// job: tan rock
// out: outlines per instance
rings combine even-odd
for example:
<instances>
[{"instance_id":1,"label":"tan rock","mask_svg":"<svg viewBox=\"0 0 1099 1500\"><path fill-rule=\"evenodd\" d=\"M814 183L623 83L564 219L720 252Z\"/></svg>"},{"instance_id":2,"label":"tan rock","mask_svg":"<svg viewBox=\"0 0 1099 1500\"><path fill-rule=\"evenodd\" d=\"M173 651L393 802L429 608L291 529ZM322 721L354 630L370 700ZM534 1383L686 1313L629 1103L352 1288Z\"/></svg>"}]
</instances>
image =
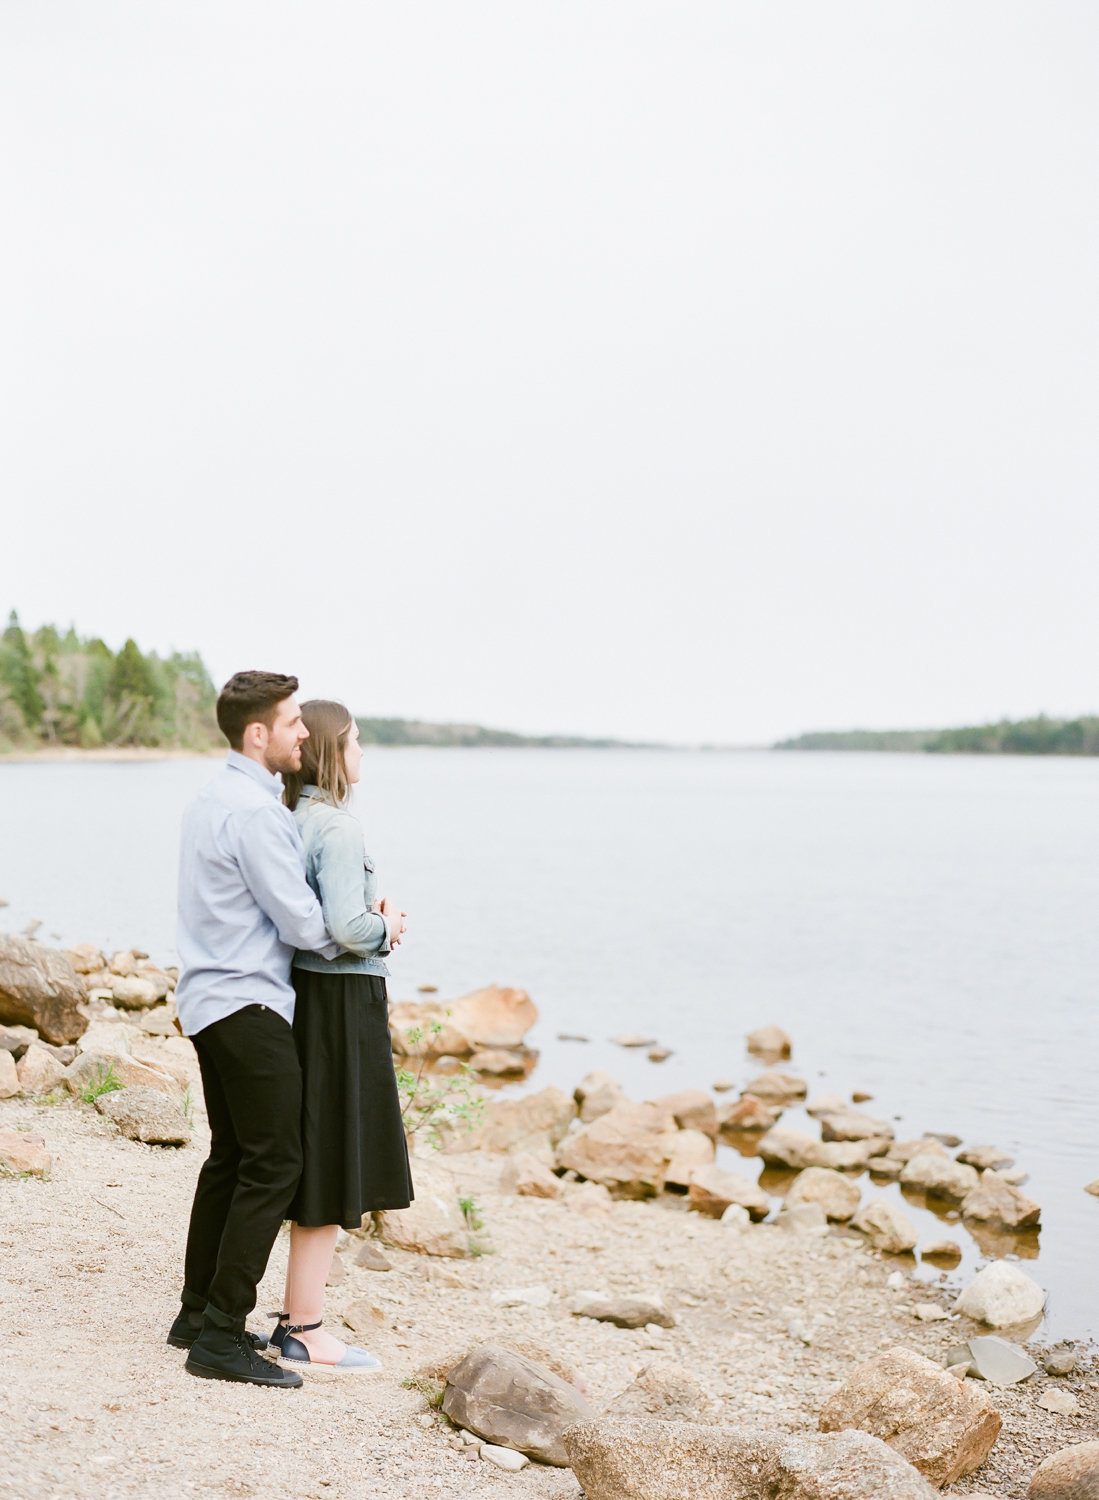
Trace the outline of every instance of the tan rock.
<instances>
[{"instance_id":1,"label":"tan rock","mask_svg":"<svg viewBox=\"0 0 1099 1500\"><path fill-rule=\"evenodd\" d=\"M962 1251L957 1242L949 1239L941 1239L932 1241L921 1247L920 1254L922 1260L940 1261L944 1263L956 1264L961 1259Z\"/></svg>"},{"instance_id":2,"label":"tan rock","mask_svg":"<svg viewBox=\"0 0 1099 1500\"><path fill-rule=\"evenodd\" d=\"M44 1139L32 1134L6 1129L0 1131L0 1174L25 1175L40 1177L48 1177L52 1168L52 1158L46 1149Z\"/></svg>"},{"instance_id":3,"label":"tan rock","mask_svg":"<svg viewBox=\"0 0 1099 1500\"><path fill-rule=\"evenodd\" d=\"M563 1437L570 1465L588 1500L762 1500L758 1477L762 1460L769 1456L775 1442L771 1437L722 1426L705 1426L692 1421L666 1421L645 1417L607 1416L569 1426Z\"/></svg>"},{"instance_id":4,"label":"tan rock","mask_svg":"<svg viewBox=\"0 0 1099 1500\"><path fill-rule=\"evenodd\" d=\"M39 1040L37 1031L32 1027L17 1025L15 1026L0 1026L0 1050L5 1050L9 1052L18 1060L25 1052L31 1043Z\"/></svg>"},{"instance_id":5,"label":"tan rock","mask_svg":"<svg viewBox=\"0 0 1099 1500\"><path fill-rule=\"evenodd\" d=\"M107 968L107 959L94 944L84 943L65 951L65 956L76 973L83 975L96 974Z\"/></svg>"},{"instance_id":6,"label":"tan rock","mask_svg":"<svg viewBox=\"0 0 1099 1500\"><path fill-rule=\"evenodd\" d=\"M23 1091L15 1059L12 1053L4 1049L0 1049L0 1099L15 1097Z\"/></svg>"},{"instance_id":7,"label":"tan rock","mask_svg":"<svg viewBox=\"0 0 1099 1500\"><path fill-rule=\"evenodd\" d=\"M154 983L144 976L135 974L116 977L111 986L113 1004L118 1008L128 1010L148 1009L163 997Z\"/></svg>"},{"instance_id":8,"label":"tan rock","mask_svg":"<svg viewBox=\"0 0 1099 1500\"><path fill-rule=\"evenodd\" d=\"M791 1127L777 1126L760 1138L758 1149L760 1155L768 1165L782 1166L800 1171L811 1166L829 1167L838 1170L863 1170L870 1162L872 1157L885 1150L888 1143L877 1138L852 1142L821 1142L806 1132Z\"/></svg>"},{"instance_id":9,"label":"tan rock","mask_svg":"<svg viewBox=\"0 0 1099 1500\"><path fill-rule=\"evenodd\" d=\"M596 1220L608 1218L611 1214L613 1201L607 1188L601 1184L589 1181L574 1183L567 1183L562 1190L564 1201L568 1208L582 1217Z\"/></svg>"},{"instance_id":10,"label":"tan rock","mask_svg":"<svg viewBox=\"0 0 1099 1500\"><path fill-rule=\"evenodd\" d=\"M137 1027L118 1021L94 1021L77 1041L78 1050L83 1053L91 1052L107 1056L131 1056L134 1042L143 1035Z\"/></svg>"},{"instance_id":11,"label":"tan rock","mask_svg":"<svg viewBox=\"0 0 1099 1500\"><path fill-rule=\"evenodd\" d=\"M434 1059L443 1056L468 1057L474 1050L474 1044L440 1006L403 1001L390 1009L390 1028L392 1051L399 1056Z\"/></svg>"},{"instance_id":12,"label":"tan rock","mask_svg":"<svg viewBox=\"0 0 1099 1500\"><path fill-rule=\"evenodd\" d=\"M513 1449L544 1463L568 1468L569 1460L562 1439L563 1432L576 1423L588 1421L595 1415L580 1391L545 1367L500 1346L485 1344L475 1349L447 1372L442 1409L452 1422L492 1444Z\"/></svg>"},{"instance_id":13,"label":"tan rock","mask_svg":"<svg viewBox=\"0 0 1099 1500\"><path fill-rule=\"evenodd\" d=\"M831 1114L843 1114L850 1107L843 1095L832 1093L813 1097L805 1106L806 1112L811 1118L818 1118Z\"/></svg>"},{"instance_id":14,"label":"tan rock","mask_svg":"<svg viewBox=\"0 0 1099 1500\"><path fill-rule=\"evenodd\" d=\"M506 1160L500 1179L500 1189L507 1193L555 1200L561 1192L561 1180L541 1161L529 1153L520 1152L510 1155Z\"/></svg>"},{"instance_id":15,"label":"tan rock","mask_svg":"<svg viewBox=\"0 0 1099 1500\"><path fill-rule=\"evenodd\" d=\"M889 1121L869 1116L853 1108L847 1108L842 1111L826 1114L821 1117L822 1140L827 1141L857 1141L875 1138L892 1141L894 1133Z\"/></svg>"},{"instance_id":16,"label":"tan rock","mask_svg":"<svg viewBox=\"0 0 1099 1500\"><path fill-rule=\"evenodd\" d=\"M157 1001L165 999L174 992L175 984L175 977L167 971L154 964L149 960L143 960L138 963L137 974L154 985Z\"/></svg>"},{"instance_id":17,"label":"tan rock","mask_svg":"<svg viewBox=\"0 0 1099 1500\"><path fill-rule=\"evenodd\" d=\"M139 1026L145 1035L169 1037L180 1036L173 1004L167 1005L159 1005L150 1010L143 1012L139 1019Z\"/></svg>"},{"instance_id":18,"label":"tan rock","mask_svg":"<svg viewBox=\"0 0 1099 1500\"><path fill-rule=\"evenodd\" d=\"M458 1202L459 1192L454 1176L439 1163L417 1162L415 1174L416 1198L409 1208L375 1213L373 1217L376 1234L383 1243L389 1246L435 1257L460 1258L470 1254L469 1230Z\"/></svg>"},{"instance_id":19,"label":"tan rock","mask_svg":"<svg viewBox=\"0 0 1099 1500\"><path fill-rule=\"evenodd\" d=\"M829 1219L839 1221L850 1219L857 1209L860 1201L860 1189L856 1183L835 1170L817 1167L810 1167L802 1171L792 1184L784 1200L785 1206L790 1208L800 1203L814 1202L820 1205Z\"/></svg>"},{"instance_id":20,"label":"tan rock","mask_svg":"<svg viewBox=\"0 0 1099 1500\"><path fill-rule=\"evenodd\" d=\"M611 1402L607 1413L611 1418L648 1417L668 1421L704 1421L710 1406L710 1400L703 1386L681 1365L666 1356L657 1355L642 1367L630 1385Z\"/></svg>"},{"instance_id":21,"label":"tan rock","mask_svg":"<svg viewBox=\"0 0 1099 1500\"><path fill-rule=\"evenodd\" d=\"M964 1164L968 1164L981 1171L1009 1168L1015 1164L1011 1155L992 1145L976 1145L957 1152L956 1159Z\"/></svg>"},{"instance_id":22,"label":"tan rock","mask_svg":"<svg viewBox=\"0 0 1099 1500\"><path fill-rule=\"evenodd\" d=\"M355 1264L363 1268L380 1273L390 1271L393 1264L385 1257L372 1240L365 1239L355 1255Z\"/></svg>"},{"instance_id":23,"label":"tan rock","mask_svg":"<svg viewBox=\"0 0 1099 1500\"><path fill-rule=\"evenodd\" d=\"M110 1072L122 1088L153 1089L173 1101L179 1101L182 1090L176 1079L158 1069L124 1055L109 1055L87 1052L82 1054L62 1072L61 1081L71 1093L78 1094L90 1084L96 1084L104 1080Z\"/></svg>"},{"instance_id":24,"label":"tan rock","mask_svg":"<svg viewBox=\"0 0 1099 1500\"><path fill-rule=\"evenodd\" d=\"M805 1099L807 1092L806 1082L795 1075L775 1069L768 1069L759 1075L746 1086L744 1093L752 1095L769 1103L786 1104Z\"/></svg>"},{"instance_id":25,"label":"tan rock","mask_svg":"<svg viewBox=\"0 0 1099 1500\"><path fill-rule=\"evenodd\" d=\"M618 1080L602 1070L594 1070L585 1076L573 1094L579 1109L579 1118L584 1123L588 1123L609 1111L626 1097Z\"/></svg>"},{"instance_id":26,"label":"tan rock","mask_svg":"<svg viewBox=\"0 0 1099 1500\"><path fill-rule=\"evenodd\" d=\"M583 1291L576 1294L572 1300L570 1310L573 1315L611 1323L621 1328L636 1329L654 1325L665 1328L674 1327L676 1320L659 1294L626 1294Z\"/></svg>"},{"instance_id":27,"label":"tan rock","mask_svg":"<svg viewBox=\"0 0 1099 1500\"><path fill-rule=\"evenodd\" d=\"M937 1139L927 1136L902 1142L892 1142L889 1148L889 1156L898 1157L905 1164L918 1155L935 1155L945 1158L949 1156L948 1150Z\"/></svg>"},{"instance_id":28,"label":"tan rock","mask_svg":"<svg viewBox=\"0 0 1099 1500\"><path fill-rule=\"evenodd\" d=\"M688 1190L689 1207L707 1217L720 1218L727 1208L734 1204L744 1207L755 1222L767 1218L771 1205L766 1194L754 1183L739 1174L729 1172L715 1166L697 1168L691 1175Z\"/></svg>"},{"instance_id":29,"label":"tan rock","mask_svg":"<svg viewBox=\"0 0 1099 1500\"><path fill-rule=\"evenodd\" d=\"M988 1455L1000 1430L1001 1420L985 1391L970 1383L958 1381L930 1361L906 1348L893 1348L859 1365L824 1407L819 1418L822 1432L858 1428L888 1443L939 1489L977 1468Z\"/></svg>"},{"instance_id":30,"label":"tan rock","mask_svg":"<svg viewBox=\"0 0 1099 1500\"><path fill-rule=\"evenodd\" d=\"M118 1127L122 1134L131 1139L150 1144L169 1146L186 1145L190 1139L190 1130L179 1104L157 1089L139 1086L101 1095L95 1101L95 1108Z\"/></svg>"},{"instance_id":31,"label":"tan rock","mask_svg":"<svg viewBox=\"0 0 1099 1500\"><path fill-rule=\"evenodd\" d=\"M746 1047L748 1052L758 1056L768 1063L791 1057L793 1042L789 1033L777 1025L769 1024L749 1032L746 1037Z\"/></svg>"},{"instance_id":32,"label":"tan rock","mask_svg":"<svg viewBox=\"0 0 1099 1500\"><path fill-rule=\"evenodd\" d=\"M0 934L0 1023L34 1027L46 1041L59 1044L75 1041L87 1028L87 1019L79 1008L89 999L84 979L75 972L63 953L12 935Z\"/></svg>"},{"instance_id":33,"label":"tan rock","mask_svg":"<svg viewBox=\"0 0 1099 1500\"><path fill-rule=\"evenodd\" d=\"M651 1102L671 1113L677 1126L682 1130L699 1130L714 1139L717 1133L717 1122L715 1105L707 1093L699 1089L688 1089L659 1097Z\"/></svg>"},{"instance_id":34,"label":"tan rock","mask_svg":"<svg viewBox=\"0 0 1099 1500\"><path fill-rule=\"evenodd\" d=\"M978 1186L979 1178L975 1169L945 1156L924 1152L912 1157L899 1175L902 1184L922 1191L929 1196L942 1199L947 1202L960 1203Z\"/></svg>"},{"instance_id":35,"label":"tan rock","mask_svg":"<svg viewBox=\"0 0 1099 1500\"><path fill-rule=\"evenodd\" d=\"M722 1104L717 1111L717 1121L719 1133L765 1132L773 1127L781 1112L779 1108L767 1104L751 1095L745 1095L738 1100Z\"/></svg>"},{"instance_id":36,"label":"tan rock","mask_svg":"<svg viewBox=\"0 0 1099 1500\"><path fill-rule=\"evenodd\" d=\"M889 1254L901 1254L912 1250L918 1242L918 1231L901 1209L886 1199L879 1198L869 1201L852 1221L852 1227L864 1234L875 1249Z\"/></svg>"},{"instance_id":37,"label":"tan rock","mask_svg":"<svg viewBox=\"0 0 1099 1500\"><path fill-rule=\"evenodd\" d=\"M442 1151L449 1153L477 1150L497 1152L522 1150L551 1157L553 1149L563 1138L577 1112L575 1102L555 1086L518 1098L492 1099L487 1102L482 1125L468 1132L456 1127L440 1128Z\"/></svg>"},{"instance_id":38,"label":"tan rock","mask_svg":"<svg viewBox=\"0 0 1099 1500\"><path fill-rule=\"evenodd\" d=\"M525 990L491 985L463 997L450 1005L450 1017L453 1024L477 1046L510 1049L521 1045L526 1034L538 1019L538 1010Z\"/></svg>"},{"instance_id":39,"label":"tan rock","mask_svg":"<svg viewBox=\"0 0 1099 1500\"><path fill-rule=\"evenodd\" d=\"M688 1188L692 1173L698 1168L713 1164L715 1157L715 1147L712 1138L698 1130L684 1129L678 1131L674 1139L672 1156L665 1172L665 1187L683 1190Z\"/></svg>"},{"instance_id":40,"label":"tan rock","mask_svg":"<svg viewBox=\"0 0 1099 1500\"><path fill-rule=\"evenodd\" d=\"M1027 1493L1028 1500L1099 1500L1099 1441L1089 1441L1064 1448L1047 1457L1034 1472Z\"/></svg>"},{"instance_id":41,"label":"tan rock","mask_svg":"<svg viewBox=\"0 0 1099 1500\"><path fill-rule=\"evenodd\" d=\"M961 1209L963 1218L1014 1230L1036 1227L1040 1224L1041 1211L1040 1206L1023 1193L1020 1189L1004 1180L994 1170L985 1170L979 1183L962 1200Z\"/></svg>"},{"instance_id":42,"label":"tan rock","mask_svg":"<svg viewBox=\"0 0 1099 1500\"><path fill-rule=\"evenodd\" d=\"M498 1049L480 1049L472 1053L469 1059L470 1066L478 1073L497 1077L524 1077L536 1060L536 1054Z\"/></svg>"},{"instance_id":43,"label":"tan rock","mask_svg":"<svg viewBox=\"0 0 1099 1500\"><path fill-rule=\"evenodd\" d=\"M799 1433L780 1439L778 1450L764 1469L761 1493L768 1500L933 1500L936 1491L921 1474L886 1443L862 1431L851 1430L826 1434Z\"/></svg>"},{"instance_id":44,"label":"tan rock","mask_svg":"<svg viewBox=\"0 0 1099 1500\"><path fill-rule=\"evenodd\" d=\"M557 1148L556 1165L605 1186L614 1196L632 1198L652 1197L663 1189L667 1167L671 1160L677 1133L671 1113L651 1104L637 1104L624 1100L606 1114L566 1136Z\"/></svg>"},{"instance_id":45,"label":"tan rock","mask_svg":"<svg viewBox=\"0 0 1099 1500\"><path fill-rule=\"evenodd\" d=\"M354 1333L361 1334L373 1333L386 1324L386 1315L382 1308L367 1297L361 1297L352 1302L341 1315L343 1321Z\"/></svg>"},{"instance_id":46,"label":"tan rock","mask_svg":"<svg viewBox=\"0 0 1099 1500\"><path fill-rule=\"evenodd\" d=\"M108 968L113 975L126 977L133 975L137 968L137 958L134 950L120 950L113 955L109 961Z\"/></svg>"},{"instance_id":47,"label":"tan rock","mask_svg":"<svg viewBox=\"0 0 1099 1500\"><path fill-rule=\"evenodd\" d=\"M1017 1266L1005 1260L997 1260L980 1269L955 1302L955 1311L993 1327L1008 1327L1026 1323L1040 1315L1046 1302L1044 1289Z\"/></svg>"},{"instance_id":48,"label":"tan rock","mask_svg":"<svg viewBox=\"0 0 1099 1500\"><path fill-rule=\"evenodd\" d=\"M60 1084L66 1069L54 1055L39 1044L32 1044L24 1054L17 1066L18 1079L23 1092L31 1095L48 1093Z\"/></svg>"}]
</instances>

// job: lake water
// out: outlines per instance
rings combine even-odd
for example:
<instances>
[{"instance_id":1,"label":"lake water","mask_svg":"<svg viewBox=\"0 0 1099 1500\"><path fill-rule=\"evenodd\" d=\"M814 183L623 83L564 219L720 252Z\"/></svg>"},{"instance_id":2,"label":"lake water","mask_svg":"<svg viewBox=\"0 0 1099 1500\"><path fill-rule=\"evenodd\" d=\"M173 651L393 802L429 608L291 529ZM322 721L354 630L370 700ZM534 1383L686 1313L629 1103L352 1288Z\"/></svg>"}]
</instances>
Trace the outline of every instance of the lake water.
<instances>
[{"instance_id":1,"label":"lake water","mask_svg":"<svg viewBox=\"0 0 1099 1500\"><path fill-rule=\"evenodd\" d=\"M1045 1335L1076 1338L1099 1334L1094 1268L1099 1202L1082 1191L1099 1173L1099 1092L1095 1084L1099 957L1099 761L844 754L387 750L367 753L358 804L386 891L410 911L407 943L394 962L393 998L409 998L427 981L453 997L491 981L527 988L543 1017L528 1039L542 1057L526 1088L575 1084L591 1067L607 1068L639 1099L727 1077L742 1086L760 1067L743 1052L744 1032L772 1020L794 1035L794 1063L815 1092L866 1089L902 1139L930 1129L1008 1148L1031 1175L1025 1190L1044 1206L1038 1257L1023 1264L1050 1292ZM217 763L180 760L148 763L11 763L0 766L0 926L14 932L40 917L42 940L144 947L163 962L173 958L177 827L183 806ZM980 1250L962 1226L906 1205L927 1240L948 1233L967 1249L956 1283L980 1264ZM675 1052L663 1065L609 1044L608 1037L627 1028L655 1036ZM583 1032L590 1044L558 1042L557 1032ZM1002 1247L1032 1258L1034 1244ZM734 1162L754 1177L759 1160Z\"/></svg>"}]
</instances>

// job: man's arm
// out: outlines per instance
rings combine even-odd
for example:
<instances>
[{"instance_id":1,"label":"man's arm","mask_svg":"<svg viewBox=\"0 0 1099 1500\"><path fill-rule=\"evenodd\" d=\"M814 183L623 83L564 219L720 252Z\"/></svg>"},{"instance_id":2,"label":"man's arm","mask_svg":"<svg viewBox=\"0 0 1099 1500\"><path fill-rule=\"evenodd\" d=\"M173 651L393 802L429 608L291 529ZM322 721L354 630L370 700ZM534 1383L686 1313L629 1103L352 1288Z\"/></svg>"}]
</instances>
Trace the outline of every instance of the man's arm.
<instances>
[{"instance_id":1,"label":"man's arm","mask_svg":"<svg viewBox=\"0 0 1099 1500\"><path fill-rule=\"evenodd\" d=\"M305 879L300 846L295 830L281 813L277 803L255 809L239 829L235 852L238 864L249 890L261 909L274 924L282 941L291 947L316 952L328 959L338 957L342 950L329 936L321 907Z\"/></svg>"}]
</instances>

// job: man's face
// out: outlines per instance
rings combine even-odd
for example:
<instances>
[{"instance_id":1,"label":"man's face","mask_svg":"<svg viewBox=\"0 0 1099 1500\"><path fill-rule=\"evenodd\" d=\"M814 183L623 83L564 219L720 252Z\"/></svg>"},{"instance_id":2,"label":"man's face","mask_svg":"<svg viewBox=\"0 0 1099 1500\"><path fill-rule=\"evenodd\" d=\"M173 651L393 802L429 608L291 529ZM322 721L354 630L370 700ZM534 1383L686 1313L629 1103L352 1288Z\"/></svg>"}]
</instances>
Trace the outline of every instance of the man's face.
<instances>
[{"instance_id":1,"label":"man's face","mask_svg":"<svg viewBox=\"0 0 1099 1500\"><path fill-rule=\"evenodd\" d=\"M280 774L301 770L301 745L309 733L303 721L296 697L291 696L279 703L270 729L266 731L266 742L263 748L263 761L269 771Z\"/></svg>"}]
</instances>

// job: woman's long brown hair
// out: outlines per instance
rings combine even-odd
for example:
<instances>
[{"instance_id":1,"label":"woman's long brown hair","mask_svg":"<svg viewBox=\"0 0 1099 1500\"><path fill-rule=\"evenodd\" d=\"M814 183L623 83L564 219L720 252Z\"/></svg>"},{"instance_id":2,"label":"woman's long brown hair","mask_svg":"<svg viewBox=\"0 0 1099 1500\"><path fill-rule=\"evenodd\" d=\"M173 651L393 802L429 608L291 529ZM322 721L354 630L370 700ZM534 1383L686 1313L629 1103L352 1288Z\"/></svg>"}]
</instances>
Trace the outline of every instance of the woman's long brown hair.
<instances>
[{"instance_id":1,"label":"woman's long brown hair","mask_svg":"<svg viewBox=\"0 0 1099 1500\"><path fill-rule=\"evenodd\" d=\"M324 799L336 806L344 806L349 799L350 789L344 758L344 751L353 723L352 715L344 704L331 700L310 700L301 705L301 714L310 736L301 743L302 762L300 771L284 773L284 801L291 810L295 809L305 785L315 785Z\"/></svg>"}]
</instances>

